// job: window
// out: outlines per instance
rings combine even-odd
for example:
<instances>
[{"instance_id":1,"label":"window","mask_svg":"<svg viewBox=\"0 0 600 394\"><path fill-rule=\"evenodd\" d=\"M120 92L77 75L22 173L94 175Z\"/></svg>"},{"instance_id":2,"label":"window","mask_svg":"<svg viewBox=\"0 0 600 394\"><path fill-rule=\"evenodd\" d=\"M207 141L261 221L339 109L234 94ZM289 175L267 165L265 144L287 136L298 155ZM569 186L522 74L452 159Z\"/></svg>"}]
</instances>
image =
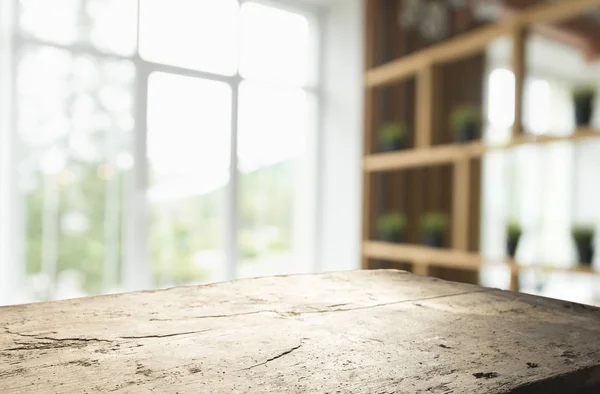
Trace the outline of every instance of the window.
<instances>
[{"instance_id":1,"label":"window","mask_svg":"<svg viewBox=\"0 0 600 394\"><path fill-rule=\"evenodd\" d=\"M4 263L5 271L20 286L19 301L47 300L133 289L208 282L242 276L304 271L311 251L316 180L310 170L315 159L317 91L317 18L307 10L277 8L252 1L222 0L0 0L14 2L14 45L9 53L16 77L13 87L0 84L15 105L13 126L0 129L13 137L18 147L13 174L17 182L17 194L12 196L13 218L0 226L17 229L11 253L16 259L14 264ZM0 198L9 198L10 189L2 188Z\"/></svg>"}]
</instances>

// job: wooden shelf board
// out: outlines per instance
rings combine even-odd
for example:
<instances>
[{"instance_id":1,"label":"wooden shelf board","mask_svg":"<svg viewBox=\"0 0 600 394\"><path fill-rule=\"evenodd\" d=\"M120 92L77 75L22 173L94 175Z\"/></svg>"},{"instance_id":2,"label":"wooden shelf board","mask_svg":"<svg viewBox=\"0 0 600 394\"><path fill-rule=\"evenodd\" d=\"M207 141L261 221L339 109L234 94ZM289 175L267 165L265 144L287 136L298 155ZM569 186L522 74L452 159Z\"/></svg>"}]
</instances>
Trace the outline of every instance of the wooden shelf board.
<instances>
[{"instance_id":1,"label":"wooden shelf board","mask_svg":"<svg viewBox=\"0 0 600 394\"><path fill-rule=\"evenodd\" d=\"M543 271L558 272L581 273L587 274L600 275L600 271L596 271L590 266L584 266L582 265L567 267L556 266L547 264L534 264L530 265L518 264L513 260L501 261L503 262L491 263L492 264L506 264L514 268L518 271L536 270Z\"/></svg>"},{"instance_id":2,"label":"wooden shelf board","mask_svg":"<svg viewBox=\"0 0 600 394\"><path fill-rule=\"evenodd\" d=\"M533 144L540 144L565 141L577 141L594 138L600 138L600 131L589 128L580 128L574 134L563 136L541 135L537 136L529 134L520 136L507 144L495 145L487 145L481 142L477 142L466 144L452 144L436 146L422 149L413 149L388 153L378 153L365 156L363 162L364 170L368 172L389 171L400 169L439 165L453 163L466 157L477 158L488 152L509 149L518 146Z\"/></svg>"},{"instance_id":3,"label":"wooden shelf board","mask_svg":"<svg viewBox=\"0 0 600 394\"><path fill-rule=\"evenodd\" d=\"M534 270L539 270L557 272L583 273L587 274L600 275L600 271L595 271L592 267L586 266L581 266L563 267L544 264L527 265L519 264L513 260L503 260L497 261L485 259L475 252L464 251L440 248L433 248L419 245L399 244L377 241L365 241L363 244L363 256L369 258L381 259L385 260L403 262L410 262L414 264L427 264L432 266L471 270L475 270L485 267L497 265L509 266L517 271Z\"/></svg>"},{"instance_id":4,"label":"wooden shelf board","mask_svg":"<svg viewBox=\"0 0 600 394\"><path fill-rule=\"evenodd\" d=\"M419 167L431 165L438 165L452 163L457 160L466 156L472 156L484 150L483 144L478 142L469 144L452 144L436 146L420 149L413 149L388 153L380 153L368 155L364 158L364 169L367 171L385 171L397 169Z\"/></svg>"},{"instance_id":5,"label":"wooden shelf board","mask_svg":"<svg viewBox=\"0 0 600 394\"><path fill-rule=\"evenodd\" d=\"M570 0L554 3L543 3L533 6L513 17L502 22L483 27L438 44L388 63L368 70L365 75L365 84L369 87L374 87L396 82L412 77L423 67L436 63L442 63L460 59L484 49L489 42L504 35L509 35L516 29L536 24L550 23L567 19L584 14L589 8L600 5L600 0Z\"/></svg>"},{"instance_id":6,"label":"wooden shelf board","mask_svg":"<svg viewBox=\"0 0 600 394\"><path fill-rule=\"evenodd\" d=\"M560 136L556 135L538 135L526 134L518 137L507 146L497 148L491 147L491 150L498 149L504 149L507 147L511 147L529 144L539 144L556 142L567 141L578 141L587 139L600 137L600 130L595 130L594 128L578 128L575 132L569 135Z\"/></svg>"},{"instance_id":7,"label":"wooden shelf board","mask_svg":"<svg viewBox=\"0 0 600 394\"><path fill-rule=\"evenodd\" d=\"M483 27L473 32L465 33L455 38L450 39L445 42L406 56L369 70L365 73L365 82L368 87L375 87L395 82L397 82L414 77L417 72L431 64L456 60L477 52L481 50L493 39L509 33L512 28L508 22L502 24Z\"/></svg>"},{"instance_id":8,"label":"wooden shelf board","mask_svg":"<svg viewBox=\"0 0 600 394\"><path fill-rule=\"evenodd\" d=\"M367 241L363 243L363 253L366 257L375 258L393 261L409 261L415 263L426 263L441 267L445 267L467 269L478 269L481 265L481 259L478 254L469 252L438 248L433 248L424 246L403 244L398 244L376 241Z\"/></svg>"}]
</instances>

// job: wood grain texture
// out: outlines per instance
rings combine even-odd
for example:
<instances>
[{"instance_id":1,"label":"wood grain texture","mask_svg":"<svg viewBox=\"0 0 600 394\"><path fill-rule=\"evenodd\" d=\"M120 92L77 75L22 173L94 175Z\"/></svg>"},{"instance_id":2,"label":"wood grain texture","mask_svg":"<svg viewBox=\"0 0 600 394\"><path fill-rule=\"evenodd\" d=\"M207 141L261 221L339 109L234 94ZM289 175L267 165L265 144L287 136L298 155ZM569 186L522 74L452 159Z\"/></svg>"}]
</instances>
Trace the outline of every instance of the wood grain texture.
<instances>
[{"instance_id":1,"label":"wood grain texture","mask_svg":"<svg viewBox=\"0 0 600 394\"><path fill-rule=\"evenodd\" d=\"M22 393L318 393L428 393L494 394L503 393L578 393L580 389L600 384L600 310L582 305L423 277L399 271L355 271L340 273L249 279L204 286L187 287L0 308L0 393Z\"/></svg>"}]
</instances>

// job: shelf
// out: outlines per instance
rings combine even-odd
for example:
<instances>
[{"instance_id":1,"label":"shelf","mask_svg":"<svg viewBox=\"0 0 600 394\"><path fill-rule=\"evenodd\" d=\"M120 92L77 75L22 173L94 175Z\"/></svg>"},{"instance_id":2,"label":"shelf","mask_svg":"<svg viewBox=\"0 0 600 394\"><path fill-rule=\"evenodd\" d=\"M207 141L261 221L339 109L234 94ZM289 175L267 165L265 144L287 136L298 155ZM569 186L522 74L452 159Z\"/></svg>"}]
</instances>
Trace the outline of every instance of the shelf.
<instances>
[{"instance_id":1,"label":"shelf","mask_svg":"<svg viewBox=\"0 0 600 394\"><path fill-rule=\"evenodd\" d=\"M572 134L564 136L540 135L526 134L518 137L513 141L507 145L501 146L489 146L487 150L494 150L510 148L511 147L529 144L538 144L567 141L577 141L600 137L600 130L588 127L578 129Z\"/></svg>"},{"instance_id":2,"label":"shelf","mask_svg":"<svg viewBox=\"0 0 600 394\"><path fill-rule=\"evenodd\" d=\"M563 267L546 264L541 264L525 265L516 263L514 260L505 261L496 263L489 263L492 264L507 264L512 267L519 271L535 270L544 271L557 272L580 273L598 275L600 275L600 271L595 271L592 267L579 265L580 266Z\"/></svg>"},{"instance_id":3,"label":"shelf","mask_svg":"<svg viewBox=\"0 0 600 394\"><path fill-rule=\"evenodd\" d=\"M577 141L594 138L600 138L600 131L590 128L580 128L575 133L566 136L538 135L527 134L519 137L509 143L500 145L487 145L481 142L475 142L467 144L452 144L436 146L422 149L413 149L387 153L378 153L365 156L363 162L364 170L368 172L388 171L401 169L449 164L465 158L477 158L488 152L509 149L518 146L533 144L540 144L565 141Z\"/></svg>"},{"instance_id":4,"label":"shelf","mask_svg":"<svg viewBox=\"0 0 600 394\"><path fill-rule=\"evenodd\" d=\"M422 167L430 165L439 165L452 163L462 158L476 156L485 150L485 146L479 142L467 144L453 144L434 146L429 148L405 150L396 152L384 153L378 153L365 156L363 163L364 168L366 172L385 171L407 168Z\"/></svg>"},{"instance_id":5,"label":"shelf","mask_svg":"<svg viewBox=\"0 0 600 394\"><path fill-rule=\"evenodd\" d=\"M535 24L550 23L581 15L589 8L600 5L600 0L570 0L556 3L538 4L502 22L479 28L423 50L369 70L365 73L365 82L368 87L375 87L400 81L414 76L418 71L431 64L447 62L460 59L484 49L490 41L504 35L509 35L515 30Z\"/></svg>"},{"instance_id":6,"label":"shelf","mask_svg":"<svg viewBox=\"0 0 600 394\"><path fill-rule=\"evenodd\" d=\"M545 264L525 265L519 264L512 260L493 261L484 259L477 252L471 252L440 248L434 248L418 245L398 244L376 241L367 241L363 243L363 257L378 259L403 262L408 261L415 264L428 264L433 266L471 270L475 270L485 267L497 265L507 265L516 271L539 270L557 272L583 273L587 274L600 275L600 271L595 271L592 267L584 266L562 267Z\"/></svg>"},{"instance_id":7,"label":"shelf","mask_svg":"<svg viewBox=\"0 0 600 394\"><path fill-rule=\"evenodd\" d=\"M365 257L395 261L408 261L416 263L429 263L437 266L444 267L468 269L478 269L481 265L481 257L476 253L447 249L426 247L426 246L402 244L398 244L376 241L367 241L363 243L363 253Z\"/></svg>"}]
</instances>

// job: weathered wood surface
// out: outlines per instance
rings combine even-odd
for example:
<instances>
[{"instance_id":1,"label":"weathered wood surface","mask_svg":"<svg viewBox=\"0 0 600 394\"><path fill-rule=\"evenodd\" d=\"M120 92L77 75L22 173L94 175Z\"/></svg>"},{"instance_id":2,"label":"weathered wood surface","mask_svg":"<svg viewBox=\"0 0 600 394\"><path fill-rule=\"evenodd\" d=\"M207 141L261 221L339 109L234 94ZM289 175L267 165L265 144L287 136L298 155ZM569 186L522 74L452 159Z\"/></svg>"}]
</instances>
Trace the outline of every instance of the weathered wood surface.
<instances>
[{"instance_id":1,"label":"weathered wood surface","mask_svg":"<svg viewBox=\"0 0 600 394\"><path fill-rule=\"evenodd\" d=\"M600 384L600 310L581 305L412 275L401 271L358 271L341 273L250 279L197 287L187 287L0 308L0 393L272 393L456 393L600 393L597 389L580 390Z\"/></svg>"}]
</instances>

